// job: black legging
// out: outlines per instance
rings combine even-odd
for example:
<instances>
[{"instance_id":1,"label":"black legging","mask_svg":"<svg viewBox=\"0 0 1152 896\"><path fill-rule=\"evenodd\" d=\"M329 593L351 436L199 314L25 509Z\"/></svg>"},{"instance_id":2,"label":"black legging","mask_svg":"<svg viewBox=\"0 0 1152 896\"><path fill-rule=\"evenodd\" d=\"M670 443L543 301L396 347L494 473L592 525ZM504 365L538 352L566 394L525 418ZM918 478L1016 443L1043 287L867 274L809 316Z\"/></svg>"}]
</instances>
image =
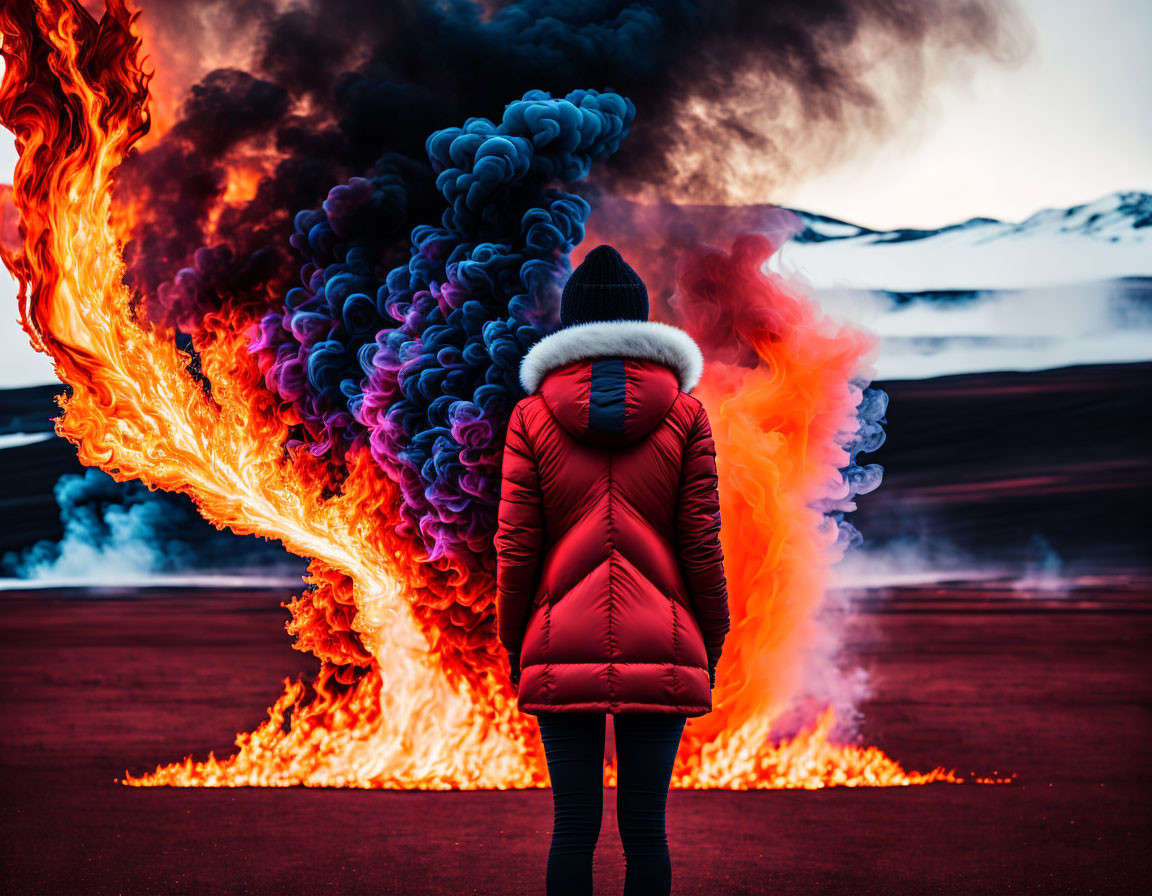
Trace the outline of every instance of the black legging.
<instances>
[{"instance_id":1,"label":"black legging","mask_svg":"<svg viewBox=\"0 0 1152 896\"><path fill-rule=\"evenodd\" d=\"M626 861L624 896L659 896L671 893L671 865L665 830L665 811L673 764L686 721L684 714L613 714L618 775L617 798L618 823ZM539 712L537 716L553 788L554 825L546 872L546 896L587 896L593 892L592 859L600 831L603 801L603 767L606 714L586 712Z\"/></svg>"}]
</instances>

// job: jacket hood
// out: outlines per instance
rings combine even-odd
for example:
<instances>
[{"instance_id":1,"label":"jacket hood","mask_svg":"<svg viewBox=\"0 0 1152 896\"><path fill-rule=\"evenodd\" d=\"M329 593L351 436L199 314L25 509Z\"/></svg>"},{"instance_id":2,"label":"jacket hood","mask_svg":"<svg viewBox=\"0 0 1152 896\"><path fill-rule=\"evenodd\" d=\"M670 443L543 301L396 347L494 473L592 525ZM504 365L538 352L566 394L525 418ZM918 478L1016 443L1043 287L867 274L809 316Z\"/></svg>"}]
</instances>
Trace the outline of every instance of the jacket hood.
<instances>
[{"instance_id":1,"label":"jacket hood","mask_svg":"<svg viewBox=\"0 0 1152 896\"><path fill-rule=\"evenodd\" d=\"M703 354L689 334L673 326L652 321L589 321L566 327L539 340L526 355L520 367L520 383L529 394L539 391L547 407L565 430L578 439L602 445L620 445L639 440L658 426L664 419L680 391L689 392L698 383L703 367Z\"/></svg>"}]
</instances>

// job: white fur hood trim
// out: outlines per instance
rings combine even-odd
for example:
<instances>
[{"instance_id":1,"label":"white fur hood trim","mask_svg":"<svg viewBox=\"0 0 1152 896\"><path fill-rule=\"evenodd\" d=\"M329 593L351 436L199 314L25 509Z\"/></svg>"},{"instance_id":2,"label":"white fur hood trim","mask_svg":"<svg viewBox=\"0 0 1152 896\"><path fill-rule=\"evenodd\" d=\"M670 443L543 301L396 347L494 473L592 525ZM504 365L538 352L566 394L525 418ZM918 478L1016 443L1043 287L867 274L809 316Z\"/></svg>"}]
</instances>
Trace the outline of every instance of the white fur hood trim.
<instances>
[{"instance_id":1,"label":"white fur hood trim","mask_svg":"<svg viewBox=\"0 0 1152 896\"><path fill-rule=\"evenodd\" d=\"M619 320L615 321L594 321L570 325L547 335L532 346L521 362L519 377L522 386L529 395L537 390L548 372L576 360L604 357L630 357L657 361L671 368L677 375L681 391L690 392L698 383L703 371L703 354L695 341L686 331L674 326L654 321Z\"/></svg>"}]
</instances>

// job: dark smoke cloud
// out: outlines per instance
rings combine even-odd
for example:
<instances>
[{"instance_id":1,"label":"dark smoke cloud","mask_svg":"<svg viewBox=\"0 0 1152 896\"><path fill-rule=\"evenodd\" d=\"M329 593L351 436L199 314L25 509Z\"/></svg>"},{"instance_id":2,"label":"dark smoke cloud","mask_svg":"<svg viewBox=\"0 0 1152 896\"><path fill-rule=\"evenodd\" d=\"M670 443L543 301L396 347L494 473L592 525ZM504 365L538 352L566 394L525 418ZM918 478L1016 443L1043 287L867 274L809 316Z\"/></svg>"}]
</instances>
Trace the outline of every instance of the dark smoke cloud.
<instances>
[{"instance_id":1,"label":"dark smoke cloud","mask_svg":"<svg viewBox=\"0 0 1152 896\"><path fill-rule=\"evenodd\" d=\"M615 193L707 202L769 201L775 184L845 151L863 135L883 133L945 62L979 52L1003 59L1020 49L1011 6L994 0L832 0L724 0L635 3L534 0L512 3L328 0L281 9L277 2L144 2L143 24L157 50L156 68L191 73L198 59L236 59L235 67L195 75L175 127L120 170L121 190L135 198L139 219L127 254L129 284L150 298L152 316L190 329L226 295L263 304L289 287L293 266L287 242L297 210L316 207L330 188L355 176L372 176L377 160L387 152L412 159L403 203L388 212L404 222L395 231L402 242L412 226L440 215L423 144L429 133L479 115L498 120L506 104L537 87L559 97L576 88L610 89L630 98L639 110L628 141L594 176ZM229 252L195 257L227 181L226 168L246 153L278 159L251 201L227 205L215 228ZM896 68L903 91L896 108L872 86L876 71Z\"/></svg>"},{"instance_id":2,"label":"dark smoke cloud","mask_svg":"<svg viewBox=\"0 0 1152 896\"><path fill-rule=\"evenodd\" d=\"M248 330L268 388L293 407L297 425L289 444L341 464L345 449L366 445L404 493L403 533L423 541L428 561L489 570L499 450L508 412L519 391L514 370L532 342L555 325L554 307L572 250L583 240L589 209L611 210L616 234L638 233L633 245L661 313L704 333L709 356L743 364L758 363L748 336L772 330L770 303L737 308L728 299L746 291L714 288L713 256L702 255L679 308L670 307L675 257L733 227L763 233L763 204L748 218L730 206L770 199L773 186L810 164L805 153L830 159L861 134L882 133L902 103L914 99L939 61L980 50L1002 56L1011 31L994 0L839 0L724 0L641 3L541 0L483 6L463 0L382 4L355 0L279 7L269 3L150 3L161 67L190 72L189 50L234 62L199 74L183 94L178 121L118 171L119 197L136 212L125 276L152 318L194 335L206 315L227 303L259 323ZM895 108L872 87L880 57L903 74ZM643 199L657 220L647 224L629 201ZM238 186L263 172L250 199Z\"/></svg>"}]
</instances>

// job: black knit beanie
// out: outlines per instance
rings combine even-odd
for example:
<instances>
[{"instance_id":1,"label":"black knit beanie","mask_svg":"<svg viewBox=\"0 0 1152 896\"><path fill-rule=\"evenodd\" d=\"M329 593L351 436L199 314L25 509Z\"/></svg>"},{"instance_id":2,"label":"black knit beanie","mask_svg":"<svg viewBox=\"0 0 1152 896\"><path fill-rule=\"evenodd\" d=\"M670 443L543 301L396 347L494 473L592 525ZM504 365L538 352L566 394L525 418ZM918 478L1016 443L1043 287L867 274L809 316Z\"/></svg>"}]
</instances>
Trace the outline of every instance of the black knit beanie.
<instances>
[{"instance_id":1,"label":"black knit beanie","mask_svg":"<svg viewBox=\"0 0 1152 896\"><path fill-rule=\"evenodd\" d=\"M561 326L591 321L605 321L625 319L646 321L648 317L648 295L645 285L639 276L614 247L603 243L591 250L580 265L572 272L563 289L560 310Z\"/></svg>"}]
</instances>

